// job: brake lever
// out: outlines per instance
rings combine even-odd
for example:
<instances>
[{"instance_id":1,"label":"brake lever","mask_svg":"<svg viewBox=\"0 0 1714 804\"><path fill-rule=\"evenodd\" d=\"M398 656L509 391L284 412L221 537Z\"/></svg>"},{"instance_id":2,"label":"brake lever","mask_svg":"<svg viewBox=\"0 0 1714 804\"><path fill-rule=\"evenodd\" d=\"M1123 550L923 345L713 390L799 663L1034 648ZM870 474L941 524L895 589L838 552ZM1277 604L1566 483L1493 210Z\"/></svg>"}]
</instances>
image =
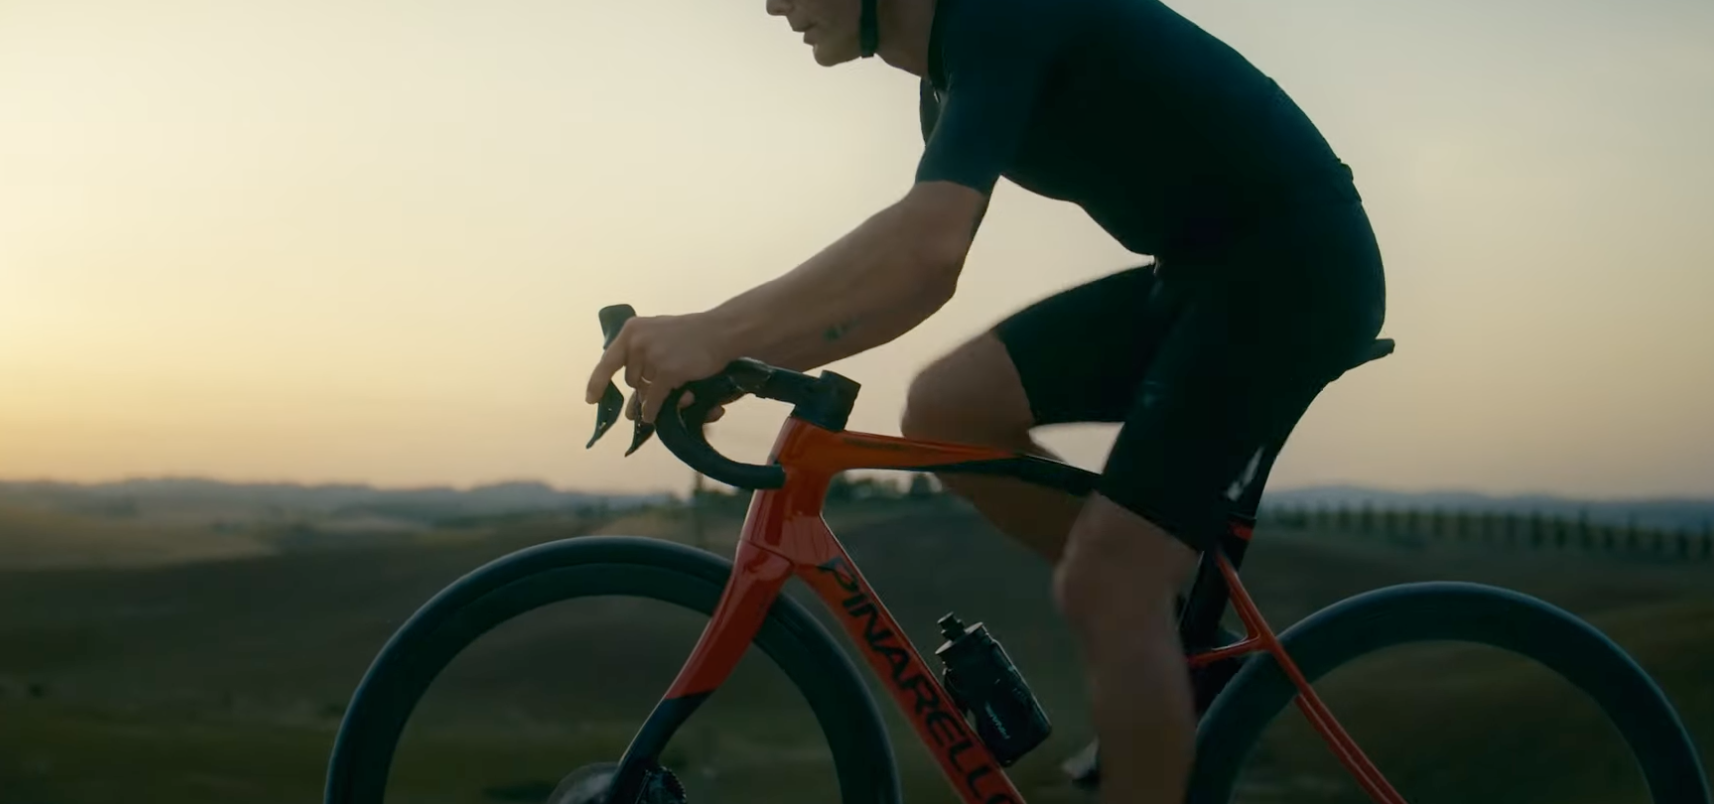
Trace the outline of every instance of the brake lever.
<instances>
[{"instance_id":1,"label":"brake lever","mask_svg":"<svg viewBox=\"0 0 1714 804\"><path fill-rule=\"evenodd\" d=\"M624 397L614 382L610 380L598 405L596 429L585 449L589 448L616 423L626 404ZM608 347L617 336L625 322L636 315L634 308L625 304L603 307L598 313L604 336L604 348ZM635 420L632 443L623 455L628 457L639 449L655 433L655 426L644 421L640 413ZM751 387L730 378L726 381L732 398L756 391L767 377L766 367L752 361L745 361L762 368L762 372L752 374ZM637 392L633 392L632 399L636 400Z\"/></svg>"},{"instance_id":2,"label":"brake lever","mask_svg":"<svg viewBox=\"0 0 1714 804\"><path fill-rule=\"evenodd\" d=\"M597 406L597 418L594 432L586 446L586 450L591 447L617 422L625 407L625 397L614 382L610 379ZM610 346L617 337L625 322L636 315L634 308L625 304L603 307L598 314L604 337L603 349ZM635 451L648 436L646 432L634 433L633 443L626 456ZM638 423L640 431L643 424L639 416Z\"/></svg>"},{"instance_id":3,"label":"brake lever","mask_svg":"<svg viewBox=\"0 0 1714 804\"><path fill-rule=\"evenodd\" d=\"M624 454L627 457L632 454L644 444L654 432L654 426L644 421L639 410L639 414L635 421L632 443ZM632 393L634 399L637 393Z\"/></svg>"}]
</instances>

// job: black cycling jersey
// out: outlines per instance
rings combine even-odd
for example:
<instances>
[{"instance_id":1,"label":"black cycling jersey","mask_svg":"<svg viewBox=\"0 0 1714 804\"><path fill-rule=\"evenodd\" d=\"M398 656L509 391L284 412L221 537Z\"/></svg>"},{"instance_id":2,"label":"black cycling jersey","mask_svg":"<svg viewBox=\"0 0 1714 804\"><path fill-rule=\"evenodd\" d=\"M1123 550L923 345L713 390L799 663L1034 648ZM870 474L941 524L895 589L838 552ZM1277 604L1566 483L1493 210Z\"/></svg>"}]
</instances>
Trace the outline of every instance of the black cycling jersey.
<instances>
[{"instance_id":1,"label":"black cycling jersey","mask_svg":"<svg viewBox=\"0 0 1714 804\"><path fill-rule=\"evenodd\" d=\"M1125 247L1139 254L1164 255L1224 243L1288 205L1359 200L1349 172L1307 116L1278 85L1230 47L1157 0L938 0L931 36L928 73L921 86L921 115L925 149L916 174L917 181L947 180L988 193L1001 175L1042 196L1076 203Z\"/></svg>"}]
</instances>

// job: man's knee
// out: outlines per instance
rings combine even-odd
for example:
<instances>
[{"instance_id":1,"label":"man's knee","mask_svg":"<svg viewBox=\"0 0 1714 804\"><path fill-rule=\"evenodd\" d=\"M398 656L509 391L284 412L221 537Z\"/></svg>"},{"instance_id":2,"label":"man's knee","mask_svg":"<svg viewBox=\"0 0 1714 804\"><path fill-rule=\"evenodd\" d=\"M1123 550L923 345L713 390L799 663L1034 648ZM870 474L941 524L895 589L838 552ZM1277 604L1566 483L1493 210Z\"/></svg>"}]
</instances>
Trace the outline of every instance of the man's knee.
<instances>
[{"instance_id":1,"label":"man's knee","mask_svg":"<svg viewBox=\"0 0 1714 804\"><path fill-rule=\"evenodd\" d=\"M1099 495L1092 496L1068 537L1066 548L1053 576L1053 593L1060 611L1085 640L1099 640L1108 634L1135 635L1141 632L1170 628L1173 599L1195 566L1197 553L1153 523Z\"/></svg>"},{"instance_id":2,"label":"man's knee","mask_svg":"<svg viewBox=\"0 0 1714 804\"><path fill-rule=\"evenodd\" d=\"M958 422L960 398L956 382L956 372L948 369L943 358L931 364L914 377L908 389L905 405L900 424L901 433L906 437L932 440L950 437Z\"/></svg>"},{"instance_id":3,"label":"man's knee","mask_svg":"<svg viewBox=\"0 0 1714 804\"><path fill-rule=\"evenodd\" d=\"M908 438L961 441L980 443L1026 435L1033 424L1027 397L1004 345L991 333L973 340L935 361L916 376L909 387L900 430Z\"/></svg>"}]
</instances>

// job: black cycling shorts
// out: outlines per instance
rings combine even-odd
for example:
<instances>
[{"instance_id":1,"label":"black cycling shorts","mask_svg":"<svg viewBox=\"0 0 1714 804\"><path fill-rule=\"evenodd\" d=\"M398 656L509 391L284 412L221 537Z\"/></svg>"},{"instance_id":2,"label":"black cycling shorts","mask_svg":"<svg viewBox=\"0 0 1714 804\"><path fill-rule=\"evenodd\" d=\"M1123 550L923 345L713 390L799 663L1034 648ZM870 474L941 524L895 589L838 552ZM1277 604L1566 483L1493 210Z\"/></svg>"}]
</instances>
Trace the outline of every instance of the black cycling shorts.
<instances>
[{"instance_id":1,"label":"black cycling shorts","mask_svg":"<svg viewBox=\"0 0 1714 804\"><path fill-rule=\"evenodd\" d=\"M1380 253L1361 204L1311 210L1275 220L1239 242L1190 254L1161 255L1152 265L1122 271L1044 299L1000 323L995 330L1017 368L1037 425L1088 422L1123 423L1096 491L1200 550L1215 543L1257 452L1290 432L1320 390L1360 359L1379 332L1384 315L1385 293Z\"/></svg>"}]
</instances>

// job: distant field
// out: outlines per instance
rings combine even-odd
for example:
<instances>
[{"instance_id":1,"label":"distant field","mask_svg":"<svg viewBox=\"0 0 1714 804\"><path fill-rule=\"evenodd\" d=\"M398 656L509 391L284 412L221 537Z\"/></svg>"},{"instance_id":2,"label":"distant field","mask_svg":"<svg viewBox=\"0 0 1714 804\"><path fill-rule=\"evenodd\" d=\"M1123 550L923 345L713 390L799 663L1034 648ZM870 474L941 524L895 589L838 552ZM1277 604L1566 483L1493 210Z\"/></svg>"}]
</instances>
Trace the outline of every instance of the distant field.
<instances>
[{"instance_id":1,"label":"distant field","mask_svg":"<svg viewBox=\"0 0 1714 804\"><path fill-rule=\"evenodd\" d=\"M183 563L0 571L0 803L316 802L342 704L381 643L424 599L480 563L533 543L599 531L691 539L687 515L657 512L608 521L565 516L517 517L363 547L327 549L325 541ZM432 690L401 747L393 802L538 802L560 775L582 761L612 757L675 672L702 622L665 605L593 600L542 609L506 625L459 658ZM1329 702L1414 801L1621 804L1635 773L1612 762L1612 740L1576 701L1518 662L1479 649L1386 654L1327 683ZM1404 548L1352 537L1263 531L1245 573L1270 620L1281 627L1345 595L1394 582L1448 577L1511 585L1593 619L1655 673L1708 753L1714 733L1714 577L1711 568L1495 552L1472 547ZM934 621L948 610L988 623L1016 659L1055 720L1056 734L1012 774L1034 803L1091 801L1060 782L1055 766L1090 738L1075 650L1049 603L1047 568L954 503L930 501L846 507L828 517L920 650L937 646ZM669 760L685 774L696 802L831 801L830 764L808 711L763 659L753 655L674 744ZM1245 802L1362 801L1294 712L1277 725L1245 786ZM887 709L912 803L954 801L899 717ZM703 541L718 552L729 551L739 511L705 520ZM15 532L0 519L0 546Z\"/></svg>"},{"instance_id":2,"label":"distant field","mask_svg":"<svg viewBox=\"0 0 1714 804\"><path fill-rule=\"evenodd\" d=\"M82 567L141 567L207 560L260 556L273 552L272 545L248 535L218 532L206 526L147 521L141 522L68 513L21 506L0 506L0 570Z\"/></svg>"}]
</instances>

